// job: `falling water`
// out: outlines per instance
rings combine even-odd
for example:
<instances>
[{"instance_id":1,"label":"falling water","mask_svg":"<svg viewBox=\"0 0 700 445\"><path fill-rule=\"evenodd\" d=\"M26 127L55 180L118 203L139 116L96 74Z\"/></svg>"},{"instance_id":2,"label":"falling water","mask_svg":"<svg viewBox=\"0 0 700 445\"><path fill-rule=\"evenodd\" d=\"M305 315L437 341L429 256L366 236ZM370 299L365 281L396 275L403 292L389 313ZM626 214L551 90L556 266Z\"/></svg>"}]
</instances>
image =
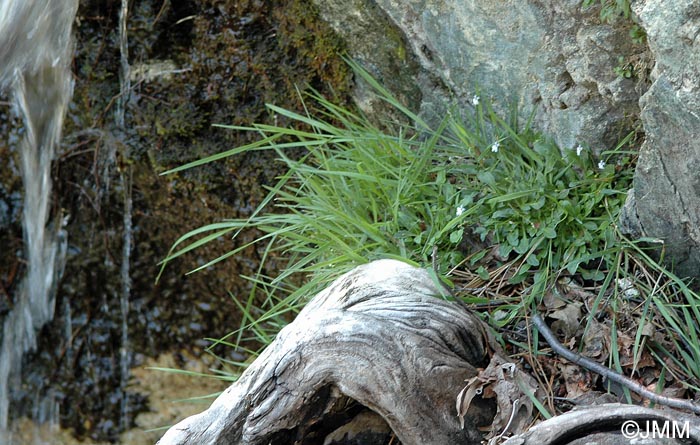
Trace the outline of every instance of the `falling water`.
<instances>
[{"instance_id":1,"label":"falling water","mask_svg":"<svg viewBox=\"0 0 700 445\"><path fill-rule=\"evenodd\" d=\"M130 167L126 167L124 171L120 171L120 180L123 191L124 207L123 221L124 227L121 271L122 289L120 297L120 304L122 319L122 330L120 354L120 389L121 394L120 419L120 429L124 431L127 427L128 411L128 396L127 387L129 376L130 362L128 328L129 301L131 292L130 261L133 239L131 177ZM115 114L115 121L118 131L124 131L125 123L124 114L130 91L130 66L128 60L128 41L127 32L128 0L122 0L119 18L120 62L120 76L121 86ZM125 157L129 154L124 152Z\"/></svg>"},{"instance_id":2,"label":"falling water","mask_svg":"<svg viewBox=\"0 0 700 445\"><path fill-rule=\"evenodd\" d=\"M62 273L62 264L65 254L66 238L58 217L53 223L49 223L51 195L51 168L55 147L60 140L63 118L72 93L72 81L69 67L72 55L71 26L77 10L78 0L49 0L42 2L22 0L0 0L0 88L11 87L16 111L22 117L24 124L24 136L19 148L24 189L23 224L27 270L13 308L6 317L2 327L2 342L0 346L0 441L7 443L2 437L8 426L10 389L18 384L22 355L36 346L36 332L53 317L55 299L54 294L57 277Z\"/></svg>"},{"instance_id":3,"label":"falling water","mask_svg":"<svg viewBox=\"0 0 700 445\"><path fill-rule=\"evenodd\" d=\"M124 192L124 232L123 236L124 240L121 270L122 290L120 298L120 303L122 319L122 335L121 339L122 343L120 350L120 386L122 399L120 409L121 413L120 418L120 429L124 431L127 427L128 411L128 398L127 387L130 371L130 362L128 328L129 300L131 291L130 264L131 247L133 240L132 215L131 172L124 172L120 175L120 179Z\"/></svg>"}]
</instances>

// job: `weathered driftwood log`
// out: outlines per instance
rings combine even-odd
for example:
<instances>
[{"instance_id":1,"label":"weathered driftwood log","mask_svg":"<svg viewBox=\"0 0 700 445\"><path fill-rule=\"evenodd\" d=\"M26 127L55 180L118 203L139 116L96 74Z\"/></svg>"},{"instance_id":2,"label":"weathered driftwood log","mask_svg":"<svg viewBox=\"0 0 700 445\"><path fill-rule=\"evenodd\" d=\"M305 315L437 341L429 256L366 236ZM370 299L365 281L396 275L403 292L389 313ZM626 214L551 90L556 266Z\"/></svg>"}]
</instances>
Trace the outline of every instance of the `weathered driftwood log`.
<instances>
[{"instance_id":1,"label":"weathered driftwood log","mask_svg":"<svg viewBox=\"0 0 700 445\"><path fill-rule=\"evenodd\" d=\"M380 443L392 432L405 445L479 444L481 437L473 423L480 407L474 406L462 429L455 408L455 398L468 379L476 375L476 367L488 363L480 321L458 305L436 297L442 290L428 272L395 260L380 260L357 268L342 276L314 298L298 316L226 391L204 412L186 419L166 432L158 444L293 444ZM367 431L352 440L358 429Z\"/></svg>"},{"instance_id":2,"label":"weathered driftwood log","mask_svg":"<svg viewBox=\"0 0 700 445\"><path fill-rule=\"evenodd\" d=\"M574 410L540 423L525 433L508 439L503 445L587 445L595 444L606 445L621 445L642 444L647 445L700 444L700 418L691 414L683 414L676 411L663 411L633 405L611 404L604 404Z\"/></svg>"}]
</instances>

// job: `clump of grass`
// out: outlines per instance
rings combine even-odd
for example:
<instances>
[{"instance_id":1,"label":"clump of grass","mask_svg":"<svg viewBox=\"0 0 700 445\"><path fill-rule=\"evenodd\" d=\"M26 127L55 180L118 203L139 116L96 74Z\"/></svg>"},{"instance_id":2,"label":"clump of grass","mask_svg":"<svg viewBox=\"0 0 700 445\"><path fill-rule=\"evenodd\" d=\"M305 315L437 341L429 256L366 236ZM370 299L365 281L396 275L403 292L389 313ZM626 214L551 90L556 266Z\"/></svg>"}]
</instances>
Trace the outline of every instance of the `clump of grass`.
<instances>
[{"instance_id":1,"label":"clump of grass","mask_svg":"<svg viewBox=\"0 0 700 445\"><path fill-rule=\"evenodd\" d=\"M566 270L570 274L580 272L587 278L601 277L589 269L593 259L614 240L612 225L624 202L627 189L631 182L630 153L622 150L631 139L631 134L621 141L614 150L603 152L601 159L595 160L589 150L580 145L574 148L561 150L552 140L532 131L529 125L518 131L515 123L506 123L488 106L488 121L494 124L492 142L474 138L461 123L452 123L453 131L460 142L445 151L456 161L452 167L454 176L470 179L459 184L457 190L471 203L478 199L471 211L475 216L468 221L482 240L499 246L499 255L505 258L514 253L524 261L509 282L516 283L525 279L532 268L544 268L557 271ZM475 125L483 120L483 111L480 106L476 111Z\"/></svg>"},{"instance_id":2,"label":"clump of grass","mask_svg":"<svg viewBox=\"0 0 700 445\"><path fill-rule=\"evenodd\" d=\"M551 140L533 130L529 120L520 126L515 111L506 122L495 112L486 99L477 100L472 114L451 113L433 128L401 104L357 65L354 70L375 88L380 96L405 117L404 123L387 122L381 130L360 113L341 108L315 95L321 108L314 116L297 114L271 105L270 110L291 121L306 124L307 130L258 124L251 127L220 126L229 130L259 132L260 141L171 170L178 171L250 150L274 150L288 169L250 219L225 221L196 229L177 240L166 262L223 235L234 236L252 226L264 233L256 242L266 242L269 252L284 252L289 265L274 278L255 277L256 282L268 293L265 312L250 320L255 328L271 321L271 333L280 326L279 315L297 310L304 301L332 279L360 263L383 257L400 258L418 264L429 264L432 251L439 251L438 269L444 273L469 256L473 264L488 251L470 252L465 246L465 231L474 233L487 245L499 245L500 257L512 257L519 263L510 283L518 283L534 276L535 282L545 287L550 271L583 272L589 279L598 277L588 267L614 238L609 226L622 205L629 180L626 168L618 172L614 161L628 162L619 149L604 155L606 161L596 159L582 146L561 151ZM287 155L287 149L304 148L307 153L298 161ZM204 268L246 249L244 245L200 267ZM290 277L302 273L307 284L295 288ZM531 300L515 307L510 319ZM252 296L244 309L251 310Z\"/></svg>"},{"instance_id":3,"label":"clump of grass","mask_svg":"<svg viewBox=\"0 0 700 445\"><path fill-rule=\"evenodd\" d=\"M263 308L253 308L254 294L241 307L257 340L267 344L284 322L284 314L299 310L304 301L333 279L356 265L380 258L400 258L415 264L427 262L434 247L446 254L440 258L446 264L455 263L461 259L455 248L461 237L460 219L454 210L456 196L453 186L444 180L440 143L444 142L445 124L433 131L418 117L402 106L371 78L366 76L392 105L411 119L413 126L395 126L394 131L382 131L362 115L337 106L316 95L314 99L322 106L317 116L301 115L270 105L270 110L292 121L306 125L306 130L264 125L248 127L221 126L230 130L258 132L261 138L258 142L183 166L173 171L189 168L249 150L274 150L289 170L279 180L257 211L249 219L224 221L194 230L177 241L166 262L221 236L235 235L254 226L264 234L256 242L267 243L267 253L279 252L287 258L287 267L275 277L253 277L257 291L263 290L268 295ZM204 268L240 252L248 246L242 246L200 267ZM298 160L288 156L288 150L304 147L306 154ZM300 287L295 286L294 275L303 275L305 283Z\"/></svg>"},{"instance_id":4,"label":"clump of grass","mask_svg":"<svg viewBox=\"0 0 700 445\"><path fill-rule=\"evenodd\" d=\"M493 282L495 276L522 290L517 297L493 300L484 316L496 327L517 324L562 275L574 276L590 288L600 289L594 306L618 304L623 299L615 284L625 277L640 281L640 276L664 276L663 294L650 278L640 282L642 319L668 330L665 342L648 338L637 330L635 347L647 344L658 358L672 363L676 378L700 379L700 331L695 320L700 318L700 297L650 258L645 251L616 232L615 223L631 181L634 152L628 151L631 135L597 158L584 146L561 149L552 140L532 129L531 120L520 122L515 111L505 119L495 112L486 98L474 97L470 111L450 113L434 127L406 108L356 64L355 72L403 117L399 122L384 122L380 128L359 112L341 108L312 93L320 108L313 113L300 114L269 105L270 111L306 127L302 129L261 124L248 127L220 126L225 129L259 133L259 141L179 167L174 172L251 150L273 150L288 169L260 206L248 219L228 220L198 228L178 239L165 263L221 236L235 237L251 227L263 233L254 243L266 243L265 257L273 253L287 258L287 266L275 277L249 277L255 285L247 298L232 296L245 315L234 337L216 340L241 349L249 338L266 345L304 302L335 278L356 265L380 258L396 258L421 265L435 264L438 271L454 278L458 268L471 268L485 282ZM247 244L209 262L202 269L241 252ZM301 159L289 155L289 150L305 149ZM481 300L461 294L468 303ZM487 256L495 257L498 261L485 262ZM430 255L437 250L437 260Z\"/></svg>"},{"instance_id":5,"label":"clump of grass","mask_svg":"<svg viewBox=\"0 0 700 445\"><path fill-rule=\"evenodd\" d=\"M620 330L626 330L634 339L632 355L635 359L632 364L625 365L638 373L640 357L645 348L661 366L661 372L657 385L661 390L667 381L675 381L675 386L696 392L700 390L700 295L688 286L687 282L683 280L650 256L648 245L659 241L645 239L632 241L619 234L620 242L611 252L615 258L610 261L609 270L590 314L591 318L604 306L610 307L613 320L611 324L613 337ZM619 370L624 369L619 356L612 354L611 366Z\"/></svg>"},{"instance_id":6,"label":"clump of grass","mask_svg":"<svg viewBox=\"0 0 700 445\"><path fill-rule=\"evenodd\" d=\"M520 126L515 109L507 120L501 118L486 101L477 99L474 112L461 119L449 118L449 135L441 151L442 165L449 173L460 212L465 216L460 225L479 238L483 245L495 248L502 261L489 267L506 272L505 281L512 286L521 283L529 285L529 292L514 304L507 301L488 314L492 325L503 326L518 320L524 315L524 308L533 308L560 274L577 274L592 282L600 282L605 277L600 265L607 260L608 249L615 244L614 222L622 207L631 181L632 152L625 150L631 140L632 134L623 139L615 149L603 152L598 159L583 145L562 150L549 138L533 130L529 120ZM481 260L494 249L469 252L469 265L474 266L484 282L490 282L492 274Z\"/></svg>"}]
</instances>

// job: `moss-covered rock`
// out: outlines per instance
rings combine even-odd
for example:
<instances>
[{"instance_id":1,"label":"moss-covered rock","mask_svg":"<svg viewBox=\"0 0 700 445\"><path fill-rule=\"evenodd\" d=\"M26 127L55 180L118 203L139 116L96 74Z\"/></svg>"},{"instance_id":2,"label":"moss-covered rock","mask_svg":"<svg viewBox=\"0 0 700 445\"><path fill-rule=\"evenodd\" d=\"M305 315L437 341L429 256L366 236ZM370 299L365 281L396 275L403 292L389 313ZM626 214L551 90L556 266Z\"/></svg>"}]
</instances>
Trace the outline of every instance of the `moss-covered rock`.
<instances>
[{"instance_id":1,"label":"moss-covered rock","mask_svg":"<svg viewBox=\"0 0 700 445\"><path fill-rule=\"evenodd\" d=\"M209 344L203 338L217 338L239 327L240 315L231 298L247 297L251 284L240 277L256 273L261 253L253 247L217 266L187 277L183 274L235 247L226 238L171 263L156 284L159 265L178 236L210 222L249 215L266 194L264 186L272 184L280 171L271 154L245 155L175 175L159 176L164 170L250 141L251 135L211 127L214 123L243 125L273 121L264 104L268 103L303 112L299 91L311 87L341 103L347 103L351 80L349 69L340 57L342 46L335 34L319 19L316 10L299 0L135 2L128 21L132 89L126 105L125 128L116 128L114 114L120 89L117 21L121 1L82 0L78 14L74 98L66 118L65 139L54 168L54 215L66 214L69 247L65 272L58 289L55 320L41 331L38 352L25 357L22 385L13 389L13 417L30 414L43 395L57 400L62 426L72 428L77 436L116 441L122 427L132 425L134 417L149 406L145 395L121 391L120 353L123 324L120 303L125 288L122 277L126 195L133 201L128 330L130 365L135 366L164 351L187 348L197 355ZM15 170L0 169L0 241L5 248L0 256L0 308L12 305L13 276L21 276L21 227L19 219L21 180ZM0 163L10 166L14 155L10 145L0 146ZM219 348L214 351L229 358L241 359L237 352ZM239 242L252 241L253 233L243 236ZM129 397L125 414L122 410L124 396Z\"/></svg>"}]
</instances>

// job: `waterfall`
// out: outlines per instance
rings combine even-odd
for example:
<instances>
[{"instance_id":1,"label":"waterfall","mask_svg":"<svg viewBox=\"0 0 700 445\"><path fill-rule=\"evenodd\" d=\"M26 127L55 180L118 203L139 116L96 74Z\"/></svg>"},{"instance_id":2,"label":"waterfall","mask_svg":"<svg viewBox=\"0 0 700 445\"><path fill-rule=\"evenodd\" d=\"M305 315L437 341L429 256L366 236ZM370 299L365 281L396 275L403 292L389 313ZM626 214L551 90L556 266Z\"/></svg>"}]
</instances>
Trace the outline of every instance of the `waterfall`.
<instances>
[{"instance_id":1,"label":"waterfall","mask_svg":"<svg viewBox=\"0 0 700 445\"><path fill-rule=\"evenodd\" d=\"M56 282L62 271L66 240L59 217L49 223L51 196L51 167L56 145L60 142L63 119L72 91L70 64L72 57L71 27L78 7L78 0L49 0L42 2L22 0L0 0L0 88L11 87L16 112L23 118L24 135L19 147L24 190L23 225L27 269L13 307L3 323L0 350L0 442L8 424L10 389L18 383L22 356L36 346L36 334L41 327L53 318Z\"/></svg>"},{"instance_id":2,"label":"waterfall","mask_svg":"<svg viewBox=\"0 0 700 445\"><path fill-rule=\"evenodd\" d=\"M131 291L130 265L131 261L131 249L133 242L133 233L132 214L131 167L125 167L125 171L120 172L120 181L123 189L124 209L123 221L124 227L121 271L122 289L120 296L120 304L122 320L122 329L120 353L120 378L121 402L120 429L124 430L128 427L127 423L128 415L128 397L127 388L130 371L130 362L128 328L129 302ZM131 88L130 81L130 67L128 59L128 39L127 32L128 0L122 0L119 18L120 66L120 82L121 86L115 114L115 122L118 131L125 131L125 119L124 115ZM124 157L128 156L128 148L125 144L125 150Z\"/></svg>"}]
</instances>

